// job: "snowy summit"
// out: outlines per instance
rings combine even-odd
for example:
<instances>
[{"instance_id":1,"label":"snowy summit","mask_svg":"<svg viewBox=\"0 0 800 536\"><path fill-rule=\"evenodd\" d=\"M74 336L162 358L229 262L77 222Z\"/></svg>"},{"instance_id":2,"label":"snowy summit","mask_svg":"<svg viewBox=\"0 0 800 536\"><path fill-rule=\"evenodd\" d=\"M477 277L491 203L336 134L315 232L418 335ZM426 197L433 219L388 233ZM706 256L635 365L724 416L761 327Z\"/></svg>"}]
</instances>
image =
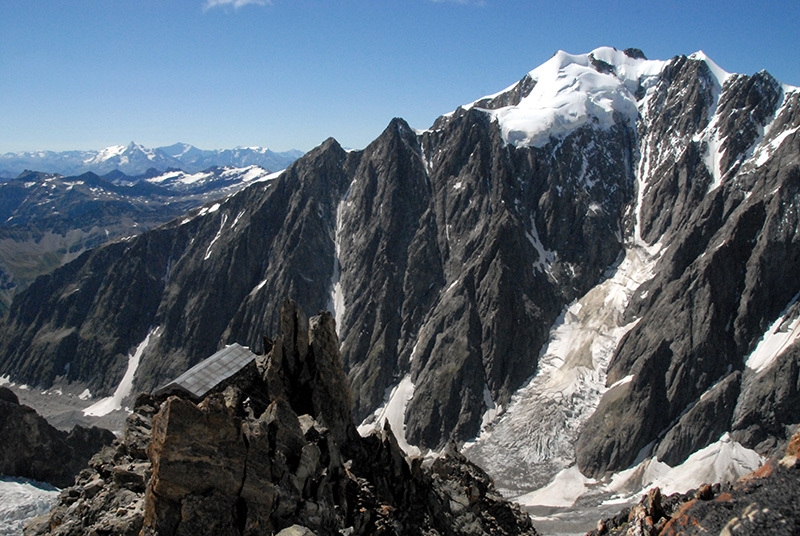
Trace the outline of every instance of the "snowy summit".
<instances>
[{"instance_id":1,"label":"snowy summit","mask_svg":"<svg viewBox=\"0 0 800 536\"><path fill-rule=\"evenodd\" d=\"M600 47L587 54L575 55L560 51L543 64L530 72L529 76L535 83L531 92L516 105L487 111L498 121L505 141L516 146L542 147L553 137L561 137L585 125L594 123L603 128L609 128L616 123L615 114L619 113L633 123L638 115L636 92L646 90L654 85L666 61L646 60L640 52L622 51L609 47ZM488 98L500 95L513 89L515 85ZM479 101L463 107L471 109Z\"/></svg>"}]
</instances>

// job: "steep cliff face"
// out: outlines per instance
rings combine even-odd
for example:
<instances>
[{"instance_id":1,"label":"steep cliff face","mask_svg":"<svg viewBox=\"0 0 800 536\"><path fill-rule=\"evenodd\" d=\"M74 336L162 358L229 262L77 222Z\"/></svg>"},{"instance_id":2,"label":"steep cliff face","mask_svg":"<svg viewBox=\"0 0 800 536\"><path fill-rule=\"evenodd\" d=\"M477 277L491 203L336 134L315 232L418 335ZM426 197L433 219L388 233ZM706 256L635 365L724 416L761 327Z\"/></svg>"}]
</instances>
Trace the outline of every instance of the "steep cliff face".
<instances>
[{"instance_id":1,"label":"steep cliff face","mask_svg":"<svg viewBox=\"0 0 800 536\"><path fill-rule=\"evenodd\" d=\"M0 436L4 439L0 448L0 474L7 476L18 476L46 482L62 487L73 485L75 477L93 455L103 447L112 443L115 435L107 430L95 427L87 428L76 426L70 433L53 428L32 408L20 404L16 396L11 390L0 386Z\"/></svg>"},{"instance_id":2,"label":"steep cliff face","mask_svg":"<svg viewBox=\"0 0 800 536\"><path fill-rule=\"evenodd\" d=\"M346 152L332 139L295 162L286 172L132 240L94 250L34 284L15 301L0 331L0 373L36 385L61 380L86 382L95 395L112 391L124 372L128 354L151 334L134 378L137 388L150 390L231 341L261 350L261 329L276 330L279 299L289 294L307 311L333 311L357 420L378 425L393 418L399 441L434 448L471 438L547 373L561 392L526 408L526 422L545 414L564 424L564 438L531 439L509 425L513 445L536 444L542 456L577 462L583 472L596 476L627 467L646 451L677 463L724 431L762 450L785 438L784 425L800 421L792 408L797 381L774 371L796 372L794 354L778 352L795 341L798 252L798 93L762 72L752 76L728 75L701 54L661 62L646 60L640 51L604 49L578 56L560 52L506 91L460 108L419 133L397 118L364 150ZM564 354L553 344L555 331L577 318L590 320L595 310L603 319ZM769 386L780 384L777 398L765 404ZM786 342L770 354L771 334Z\"/></svg>"},{"instance_id":3,"label":"steep cliff face","mask_svg":"<svg viewBox=\"0 0 800 536\"><path fill-rule=\"evenodd\" d=\"M790 274L800 268L797 213L798 191L798 92L786 94L773 78L762 72L750 77L735 75L720 79L699 61L676 59L665 70L665 77L644 110L640 137L644 148L639 173L643 189L638 222L642 240L660 251L653 278L639 289L627 312L641 319L620 344L608 368L608 385L632 375L617 404L605 404L590 418L576 447L582 470L595 475L629 466L647 444L662 442L656 452L678 464L690 454L685 447L668 448L676 427L682 427L683 443L697 449L712 442L706 425L685 426L706 402L704 396L723 392L726 403L701 421L730 431L737 398L751 412L769 412L768 406L752 407L753 388L767 372L756 370L749 358L761 339L773 335L768 326L781 317L784 332L795 316L788 310L794 304L800 285ZM767 436L762 432L747 439L746 446L755 447ZM783 414L783 424L800 423L800 414ZM794 394L780 392L778 406ZM773 428L774 437L785 439L785 431ZM790 373L789 383L795 384L797 376Z\"/></svg>"}]
</instances>

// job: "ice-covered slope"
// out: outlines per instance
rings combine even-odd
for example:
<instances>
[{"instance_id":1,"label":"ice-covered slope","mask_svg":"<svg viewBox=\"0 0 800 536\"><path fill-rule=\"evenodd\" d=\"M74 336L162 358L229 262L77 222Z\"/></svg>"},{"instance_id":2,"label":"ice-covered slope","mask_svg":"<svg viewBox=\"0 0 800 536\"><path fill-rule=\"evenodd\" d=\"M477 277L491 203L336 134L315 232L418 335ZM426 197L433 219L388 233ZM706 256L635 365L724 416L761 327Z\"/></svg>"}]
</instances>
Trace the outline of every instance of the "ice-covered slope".
<instances>
[{"instance_id":1,"label":"ice-covered slope","mask_svg":"<svg viewBox=\"0 0 800 536\"><path fill-rule=\"evenodd\" d=\"M666 62L647 60L638 54L604 47L582 55L575 55L560 51L528 75L535 84L531 92L515 105L503 107L490 112L500 126L505 141L514 145L541 147L548 143L552 137L561 138L584 126L590 126L607 129L615 125L620 115L632 125L636 123L638 112L637 102L643 93L655 84Z\"/></svg>"},{"instance_id":2,"label":"ice-covered slope","mask_svg":"<svg viewBox=\"0 0 800 536\"><path fill-rule=\"evenodd\" d=\"M25 524L32 518L46 513L57 503L59 490L51 485L20 478L0 477L0 536L17 536L21 534Z\"/></svg>"},{"instance_id":3,"label":"ice-covered slope","mask_svg":"<svg viewBox=\"0 0 800 536\"><path fill-rule=\"evenodd\" d=\"M547 345L542 351L537 372L513 397L508 407L497 420L484 428L477 440L465 445L465 453L492 474L505 494L515 497L548 484L561 470L575 462L575 439L583 423L596 408L601 396L631 380L627 378L606 388L606 368L621 338L636 323L623 316L632 295L642 283L652 278L655 260L642 248L631 246L620 263L608 271L607 279L567 307L552 328Z\"/></svg>"}]
</instances>

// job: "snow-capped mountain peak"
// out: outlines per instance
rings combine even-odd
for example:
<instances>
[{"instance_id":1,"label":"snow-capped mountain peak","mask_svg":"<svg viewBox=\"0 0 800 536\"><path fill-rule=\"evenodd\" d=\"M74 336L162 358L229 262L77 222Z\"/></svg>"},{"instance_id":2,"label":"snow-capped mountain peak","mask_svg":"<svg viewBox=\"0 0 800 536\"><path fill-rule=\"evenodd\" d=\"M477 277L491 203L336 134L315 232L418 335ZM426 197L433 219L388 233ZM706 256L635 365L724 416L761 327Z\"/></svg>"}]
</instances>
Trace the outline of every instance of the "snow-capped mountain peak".
<instances>
[{"instance_id":1,"label":"snow-capped mountain peak","mask_svg":"<svg viewBox=\"0 0 800 536\"><path fill-rule=\"evenodd\" d=\"M179 169L191 174L197 173L215 167L227 167L238 168L257 166L274 171L283 169L304 153L300 151L275 152L261 147L238 147L234 149L203 150L186 143L177 143L166 147L150 148L132 141L126 145L113 145L98 151L73 151L61 152L43 151L24 153L7 153L0 156L0 176L10 178L18 175L26 169L58 173L64 175L77 175L88 171L103 175L118 170L129 176L144 175L152 169L163 171L170 169Z\"/></svg>"},{"instance_id":2,"label":"snow-capped mountain peak","mask_svg":"<svg viewBox=\"0 0 800 536\"><path fill-rule=\"evenodd\" d=\"M701 50L700 50L688 56L691 60L701 61L706 64L718 83L719 87L722 87L727 79L731 76L731 73L724 70L718 65Z\"/></svg>"},{"instance_id":3,"label":"snow-capped mountain peak","mask_svg":"<svg viewBox=\"0 0 800 536\"><path fill-rule=\"evenodd\" d=\"M110 146L103 149L83 161L88 165L96 164L107 161L113 158L121 156L128 148L130 146L120 145L113 145L115 146Z\"/></svg>"},{"instance_id":4,"label":"snow-capped mountain peak","mask_svg":"<svg viewBox=\"0 0 800 536\"><path fill-rule=\"evenodd\" d=\"M637 50L620 51L609 47L601 47L587 54L576 55L560 51L527 75L534 84L529 93L521 98L518 104L489 111L500 125L504 140L512 145L541 147L553 137L565 136L583 126L593 124L607 130L617 122L616 114L620 113L632 123L636 120L638 113L636 93L642 88L646 89L654 84L667 62L648 60ZM469 108L486 99L482 99L463 108ZM514 90L515 85L505 91Z\"/></svg>"}]
</instances>

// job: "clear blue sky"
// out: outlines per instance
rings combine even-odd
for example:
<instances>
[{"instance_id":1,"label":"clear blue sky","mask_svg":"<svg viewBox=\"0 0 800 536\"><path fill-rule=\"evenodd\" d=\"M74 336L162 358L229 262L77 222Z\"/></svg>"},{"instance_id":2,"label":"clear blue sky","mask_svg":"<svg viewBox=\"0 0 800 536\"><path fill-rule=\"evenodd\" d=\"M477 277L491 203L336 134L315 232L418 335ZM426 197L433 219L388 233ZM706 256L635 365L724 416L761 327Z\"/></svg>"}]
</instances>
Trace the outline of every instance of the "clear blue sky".
<instances>
[{"instance_id":1,"label":"clear blue sky","mask_svg":"<svg viewBox=\"0 0 800 536\"><path fill-rule=\"evenodd\" d=\"M784 83L800 86L800 3L796 1L608 1L604 2L495 0L0 0L0 151L94 149L136 141L152 148L180 141L208 149L258 144L275 150L310 149L332 135L345 147L362 148L377 136L394 116L404 117L414 128L426 128L442 113L513 84L559 49L582 54L599 46L640 47L651 60L703 50L726 71L750 74L765 68Z\"/></svg>"}]
</instances>

